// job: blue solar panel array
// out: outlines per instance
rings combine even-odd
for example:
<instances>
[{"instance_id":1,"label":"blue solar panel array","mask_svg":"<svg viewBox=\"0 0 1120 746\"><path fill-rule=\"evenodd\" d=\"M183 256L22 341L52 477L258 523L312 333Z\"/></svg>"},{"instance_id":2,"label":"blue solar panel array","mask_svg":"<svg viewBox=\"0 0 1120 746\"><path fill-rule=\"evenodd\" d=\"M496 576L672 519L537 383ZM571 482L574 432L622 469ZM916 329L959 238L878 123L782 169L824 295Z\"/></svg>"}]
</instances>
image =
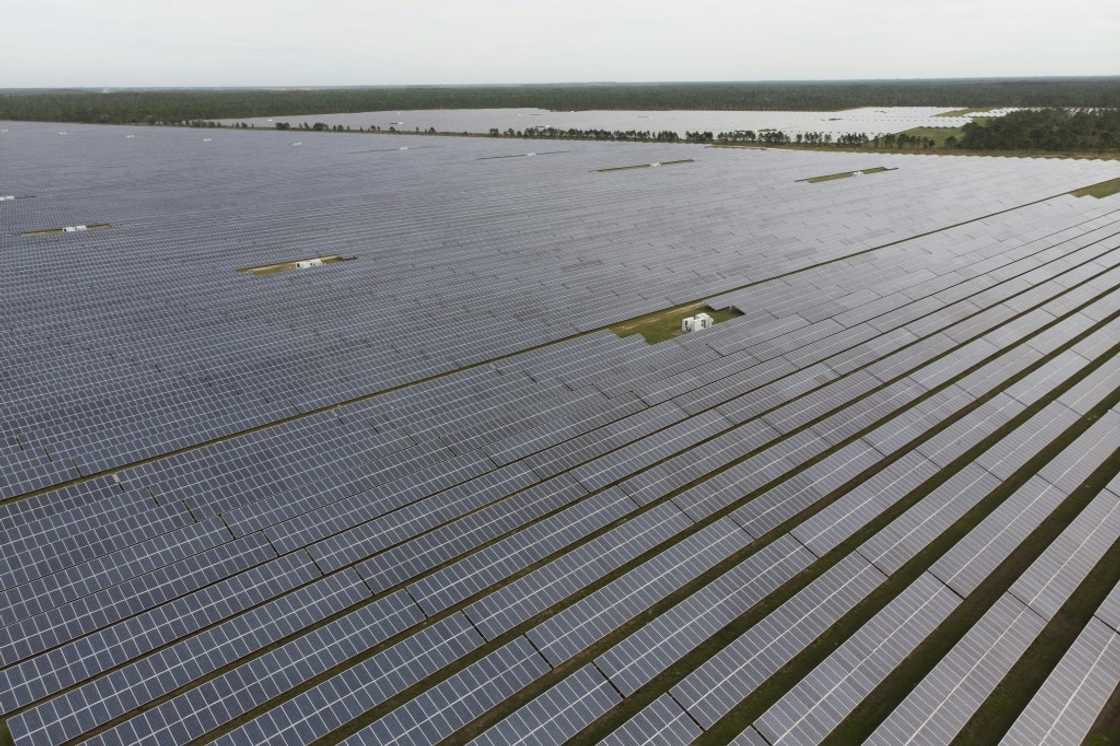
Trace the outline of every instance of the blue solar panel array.
<instances>
[{"instance_id":1,"label":"blue solar panel array","mask_svg":"<svg viewBox=\"0 0 1120 746\"><path fill-rule=\"evenodd\" d=\"M1117 716L1120 533L1120 198L1075 198L1067 192L1120 174L1113 161L875 155L573 142L543 158L500 157L485 139L301 133L299 149L285 132L107 127L6 123L0 136L0 193L36 195L0 203L0 620L0 715L16 744L564 743L817 743L840 732L880 743L949 743L1008 701L1017 707L993 741L1076 743ZM640 315L698 301L742 313L711 329L654 344L607 328ZM355 260L255 277L241 269L330 254ZM815 184L804 178L877 165L898 170ZM676 168L599 173L607 165L690 159ZM1028 692L1015 679L1025 666L1040 674ZM1071 627L1066 605L1092 609Z\"/></svg>"}]
</instances>

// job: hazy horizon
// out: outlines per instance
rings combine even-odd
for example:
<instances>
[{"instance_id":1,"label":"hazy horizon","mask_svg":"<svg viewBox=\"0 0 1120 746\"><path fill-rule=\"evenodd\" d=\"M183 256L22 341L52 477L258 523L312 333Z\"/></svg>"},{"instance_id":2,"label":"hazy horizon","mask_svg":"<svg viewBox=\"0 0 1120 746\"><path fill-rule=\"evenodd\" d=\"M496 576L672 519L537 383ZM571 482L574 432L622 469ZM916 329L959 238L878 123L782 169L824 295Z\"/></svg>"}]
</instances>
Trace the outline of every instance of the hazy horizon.
<instances>
[{"instance_id":1,"label":"hazy horizon","mask_svg":"<svg viewBox=\"0 0 1120 746\"><path fill-rule=\"evenodd\" d=\"M0 90L19 91L44 90L100 90L109 89L113 91L142 90L312 90L441 87L452 88L601 86L739 84L810 84L878 82L913 82L1011 80L1076 80L1110 78L1120 79L1120 73L1095 75L971 76L849 78L725 79L638 80L630 81L608 80L526 82L522 81L462 83L426 82L415 83L291 84L254 85L250 84L204 85L124 85L102 84L58 86L20 86L0 87Z\"/></svg>"},{"instance_id":2,"label":"hazy horizon","mask_svg":"<svg viewBox=\"0 0 1120 746\"><path fill-rule=\"evenodd\" d=\"M853 9L819 0L794 0L779 7L731 7L708 0L662 7L635 0L593 3L577 0L556 7L503 0L481 0L468 4L434 0L419 8L395 3L340 0L327 6L255 0L233 3L205 0L177 5L121 0L48 0L11 6L4 13L10 31L0 52L0 88L266 88L684 82L765 82L1030 77L1096 77L1120 74L1115 40L1120 37L1120 6L1078 0L1043 7L993 0L981 5L954 0L932 7L907 7L888 0L872 0Z\"/></svg>"}]
</instances>

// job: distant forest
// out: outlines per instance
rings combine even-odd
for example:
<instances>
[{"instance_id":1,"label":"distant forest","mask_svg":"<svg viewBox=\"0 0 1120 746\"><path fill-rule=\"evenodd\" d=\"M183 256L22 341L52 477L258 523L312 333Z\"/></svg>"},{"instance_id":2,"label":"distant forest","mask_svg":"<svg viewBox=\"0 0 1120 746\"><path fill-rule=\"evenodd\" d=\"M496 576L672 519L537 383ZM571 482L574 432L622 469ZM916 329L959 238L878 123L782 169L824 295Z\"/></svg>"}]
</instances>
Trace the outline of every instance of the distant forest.
<instances>
[{"instance_id":1,"label":"distant forest","mask_svg":"<svg viewBox=\"0 0 1120 746\"><path fill-rule=\"evenodd\" d=\"M646 142L680 142L731 145L743 145L831 147L905 151L955 150L1109 154L1120 151L1120 109L1075 109L1051 108L1020 110L998 117L980 117L958 128L919 128L898 133L879 135L857 132L838 134L819 132L788 134L779 130L689 131L682 138L676 131L581 129L572 128L532 127L521 130L491 128L487 136L494 137ZM401 130L370 125L369 133L434 135L460 134L425 130ZM303 122L294 128L313 131L354 132L350 126ZM216 127L217 122L196 119L186 124L196 127ZM291 123L278 121L272 126L279 130L293 130ZM247 123L228 125L237 128L249 128Z\"/></svg>"},{"instance_id":2,"label":"distant forest","mask_svg":"<svg viewBox=\"0 0 1120 746\"><path fill-rule=\"evenodd\" d=\"M1073 112L1049 109L1012 112L1005 116L966 124L962 128L962 135L957 142L946 141L946 146L980 150L1106 151L1120 148L1120 110L1082 111Z\"/></svg>"},{"instance_id":3,"label":"distant forest","mask_svg":"<svg viewBox=\"0 0 1120 746\"><path fill-rule=\"evenodd\" d=\"M717 133L690 133L690 141L717 142L727 144L827 145L896 150L961 149L983 151L1107 152L1120 149L1120 109L1088 110L1055 109L1014 111L1000 117L980 118L959 128L945 131L951 133L940 142L928 135L905 132L880 136L870 136L865 133L852 133L837 135L814 133L798 134L794 137L778 131L755 132L750 130Z\"/></svg>"},{"instance_id":4,"label":"distant forest","mask_svg":"<svg viewBox=\"0 0 1120 746\"><path fill-rule=\"evenodd\" d=\"M828 82L771 82L521 85L502 86L435 86L305 89L132 89L104 93L87 90L0 90L0 119L104 123L178 123L201 119L224 119L411 109L532 107L553 110L617 109L622 110L777 110L828 111L867 106L1020 107L1120 107L1120 77L1080 78L893 80Z\"/></svg>"}]
</instances>

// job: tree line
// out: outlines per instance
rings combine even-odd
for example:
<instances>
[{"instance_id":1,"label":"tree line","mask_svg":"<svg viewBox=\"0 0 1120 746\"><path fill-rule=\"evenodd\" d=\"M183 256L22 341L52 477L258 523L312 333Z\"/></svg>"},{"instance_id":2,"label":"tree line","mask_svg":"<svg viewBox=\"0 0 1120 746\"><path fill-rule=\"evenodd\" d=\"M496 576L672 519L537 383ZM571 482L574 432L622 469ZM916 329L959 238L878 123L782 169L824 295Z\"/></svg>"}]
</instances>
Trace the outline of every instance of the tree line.
<instances>
[{"instance_id":1,"label":"tree line","mask_svg":"<svg viewBox=\"0 0 1120 746\"><path fill-rule=\"evenodd\" d=\"M530 139L568 139L637 142L712 142L716 136L711 132L687 132L683 138L677 131L667 130L656 131L648 130L612 130L593 128L586 129L576 128L530 127L523 130L491 128L488 134L492 137L506 137Z\"/></svg>"},{"instance_id":2,"label":"tree line","mask_svg":"<svg viewBox=\"0 0 1120 746\"><path fill-rule=\"evenodd\" d=\"M906 132L887 134L808 132L788 134L780 130L688 131L683 135L671 130L622 130L534 127L519 130L490 128L487 134L491 137L538 139L567 139L634 142L693 143L735 145L791 145L898 150L925 150L944 149L1086 152L1120 151L1120 109L1038 109L1012 112L1000 117L983 118L965 125L940 143L927 135ZM449 135L478 133L437 132L434 128L405 130L375 125L355 130L349 125L329 125L324 122L292 124L279 120L273 124L277 130L299 130L404 134ZM210 120L191 120L183 124L199 127L220 126ZM227 126L250 129L250 124L240 122Z\"/></svg>"},{"instance_id":3,"label":"tree line","mask_svg":"<svg viewBox=\"0 0 1120 746\"><path fill-rule=\"evenodd\" d=\"M940 145L933 137L905 132L871 136L865 133L801 133L791 136L776 130L720 132L715 141L725 144L813 145L894 149L960 149L990 151L1102 152L1120 150L1120 109L1072 109L1050 108L1017 111L999 117L983 118L960 127L960 133L948 135Z\"/></svg>"},{"instance_id":4,"label":"tree line","mask_svg":"<svg viewBox=\"0 0 1120 746\"><path fill-rule=\"evenodd\" d=\"M931 149L936 147L936 139L904 133L871 136L864 132L852 133L837 133L807 132L790 135L778 130L766 129L757 132L750 130L741 130L718 133L716 142L723 144L798 145L852 147L865 147L892 149Z\"/></svg>"},{"instance_id":5,"label":"tree line","mask_svg":"<svg viewBox=\"0 0 1120 746\"><path fill-rule=\"evenodd\" d=\"M1070 152L1077 151L1104 151L1120 149L1120 110L1082 110L1045 109L1012 112L1004 116L963 125L961 137L946 140L946 146L977 150L1033 150Z\"/></svg>"},{"instance_id":6,"label":"tree line","mask_svg":"<svg viewBox=\"0 0 1120 746\"><path fill-rule=\"evenodd\" d=\"M630 110L780 110L829 111L868 106L1007 107L1120 107L1120 77L841 81L837 82L726 82L558 85L430 86L300 89L132 89L106 92L86 90L0 90L0 119L105 123L183 123L206 119L230 119L412 109L465 108L537 108L560 111L597 109Z\"/></svg>"}]
</instances>

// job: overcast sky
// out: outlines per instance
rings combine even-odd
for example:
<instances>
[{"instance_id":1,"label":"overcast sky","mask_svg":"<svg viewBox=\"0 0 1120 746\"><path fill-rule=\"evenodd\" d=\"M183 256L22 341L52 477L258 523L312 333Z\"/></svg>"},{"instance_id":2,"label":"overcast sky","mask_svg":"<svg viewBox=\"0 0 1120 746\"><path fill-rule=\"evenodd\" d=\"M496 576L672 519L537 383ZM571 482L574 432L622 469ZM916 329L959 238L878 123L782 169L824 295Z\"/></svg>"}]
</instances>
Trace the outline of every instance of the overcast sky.
<instances>
[{"instance_id":1,"label":"overcast sky","mask_svg":"<svg viewBox=\"0 0 1120 746\"><path fill-rule=\"evenodd\" d=\"M773 2L694 0L533 0L394 0L0 0L0 87L61 86L325 85L603 81L811 79L1120 74L1120 2L1115 0L951 0L921 4L910 0L777 0Z\"/></svg>"}]
</instances>

